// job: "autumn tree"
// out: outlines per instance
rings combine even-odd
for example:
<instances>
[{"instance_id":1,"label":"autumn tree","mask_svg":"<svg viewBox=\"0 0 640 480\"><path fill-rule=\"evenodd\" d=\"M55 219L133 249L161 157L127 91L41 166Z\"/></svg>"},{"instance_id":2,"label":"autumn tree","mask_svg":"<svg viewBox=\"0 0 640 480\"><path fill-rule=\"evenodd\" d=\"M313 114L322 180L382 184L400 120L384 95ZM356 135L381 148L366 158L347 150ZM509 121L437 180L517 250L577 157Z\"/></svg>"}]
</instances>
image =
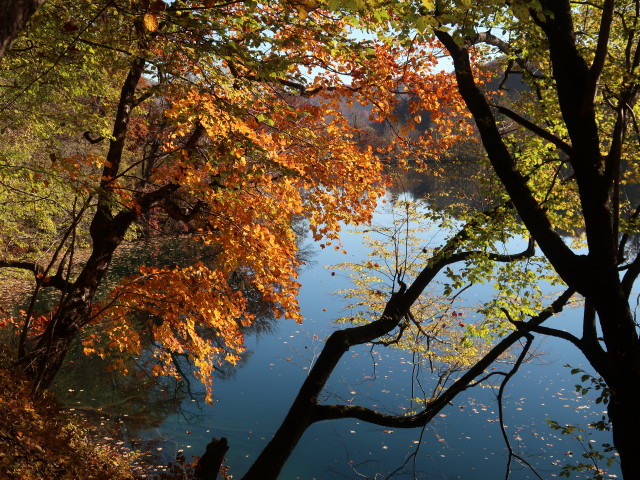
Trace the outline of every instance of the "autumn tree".
<instances>
[{"instance_id":1,"label":"autumn tree","mask_svg":"<svg viewBox=\"0 0 640 480\"><path fill-rule=\"evenodd\" d=\"M276 315L298 320L294 222L306 218L316 238L335 238L341 222L367 220L382 186L379 166L369 148L357 148L353 129L339 111L337 98L350 89L339 81L340 68L358 68L370 52L363 48L331 58L329 40L343 38L345 25L325 19L308 28L296 7L286 2L269 4L197 2L91 2L47 2L3 60L1 75L8 91L2 106L6 142L3 146L3 204L22 214L9 217L1 267L32 272L35 280L34 300L23 316L13 319L19 332L18 364L35 378L35 392L45 388L55 376L71 343L88 327L91 334L85 338L85 352L107 354L110 350L140 352L144 337L153 343L158 362L153 372L178 375L170 364L174 353L190 353L200 378L208 385L216 362L234 362L242 348L242 326L252 322L244 291L250 289L271 305ZM115 251L148 214L161 214L179 223L191 240L211 245L213 254L190 266L146 266L96 301ZM45 288L59 291L59 300L54 309L36 314L35 300ZM332 76L309 80L307 73L317 66L335 66ZM131 319L130 312L148 312L143 326ZM29 222L34 226L30 241L19 238ZM385 90L363 80L360 91ZM324 94L318 102L305 100L316 92ZM44 231L31 214L49 223ZM32 209L22 212L25 201Z\"/></svg>"},{"instance_id":2,"label":"autumn tree","mask_svg":"<svg viewBox=\"0 0 640 480\"><path fill-rule=\"evenodd\" d=\"M8 216L2 268L30 271L35 276L35 293L25 315L14 320L19 330L18 363L36 379L35 391L50 384L72 341L84 330L86 352L105 355L111 350L139 352L145 338L152 343L159 362L154 372L175 374L170 362L174 353L192 353L199 377L207 383L215 361L234 361L242 346L241 326L251 322L244 291L249 289L273 306L275 314L298 320L294 222L306 218L315 239L336 238L341 223L367 220L382 188L380 159L386 155L360 143L360 127L349 123L344 107L356 101L368 106L373 121L382 121L393 112L398 94L411 93L411 115L404 128L420 122L418 105L433 105L430 115L441 135L421 139L434 152L454 143L450 120L439 111L460 111L459 98L449 95L452 75L428 74L438 59L424 47L404 56L402 45L353 39L351 19L341 18L342 10L317 10L318 5L294 2L185 2L109 1L93 3L47 1L0 64L7 91L1 110L5 123L3 151L3 206L21 214ZM143 222L156 215L171 219L193 239L212 246L214 253L200 263L179 268L148 265L96 300L116 249ZM59 304L51 311L35 314L36 299L45 288L60 291ZM387 147L399 163L406 162L407 151L401 143ZM148 312L143 328L127 317L127 311ZM201 336L204 328L218 333L215 340Z\"/></svg>"},{"instance_id":3,"label":"autumn tree","mask_svg":"<svg viewBox=\"0 0 640 480\"><path fill-rule=\"evenodd\" d=\"M35 292L52 287L62 293L57 307L36 318L32 307L21 320L20 364L35 376L37 389L50 383L71 341L91 325L85 349L102 354L111 349L139 352L143 330L154 342L158 373L171 373L171 353L190 351L205 382L215 361L242 350L240 325L251 321L243 291L228 280L239 273L281 314L297 320L295 240L291 228L295 216L307 217L315 238L334 237L341 221L367 219L379 191L366 188L379 180L379 161L392 156L396 165L423 168L470 132L465 118L472 117L492 172L483 208L457 208L445 213L461 219L461 228L436 250L426 252L421 270L393 278L392 294L378 319L333 333L310 373L283 424L244 478L275 478L306 427L320 420L354 418L397 428L423 426L511 347L522 341L521 360L535 335L553 335L577 347L606 383L614 441L626 479L640 477L634 433L638 428L638 330L628 301L640 269L637 250L631 247L639 212L626 193L637 182L636 131L639 2L488 1L476 6L466 0L409 1L155 2L60 2L47 2L2 60L0 74L10 92L1 108L8 144L3 145L3 171L9 172L2 195L14 202L33 183L29 196L41 219L57 215L47 243L5 250L1 265L35 273ZM488 264L514 265L534 254L534 242L565 286L564 294L536 311L503 301L493 313L498 336L494 345L416 413L394 415L351 405L322 405L317 400L334 367L352 346L416 329L412 308L436 275L448 266L466 261L468 279ZM98 302L96 297L115 251L140 220L159 211L217 250L208 261L178 268L146 266ZM397 141L375 152L356 148L359 131L347 122L340 105L355 101L371 105L371 119L390 122L398 94L411 97L406 131L397 131ZM573 296L584 300L584 320L580 336L542 326L544 321L563 308ZM528 86L518 95L497 95L486 88L486 65L498 65L507 79L517 76ZM528 236L533 242L522 252L496 252L497 241ZM424 111L428 111L432 129L405 142ZM125 314L132 310L147 312L145 331ZM436 72L439 53L449 57L454 72ZM53 199L41 193L45 185L61 185L63 196ZM85 242L89 248L86 260L78 261L77 246ZM203 325L217 333L217 343L203 337ZM42 116L30 115L36 105L47 106ZM31 142L46 149L17 148Z\"/></svg>"},{"instance_id":4,"label":"autumn tree","mask_svg":"<svg viewBox=\"0 0 640 480\"><path fill-rule=\"evenodd\" d=\"M51 383L72 342L82 335L86 352L107 356L113 351L137 354L148 344L157 360L153 373L179 375L172 360L176 354L190 354L199 377L208 386L216 362L234 362L242 348L242 327L254 320L246 302L249 290L271 305L275 314L300 319L295 298L297 257L292 222L306 217L315 239L335 238L341 222L367 220L381 188L380 164L389 158L395 166L423 169L470 131L451 73L435 71L438 46L430 42L410 48L390 37L364 42L352 34L354 26L376 25L395 16L396 27L403 14L389 9L358 10L362 4L303 2L233 3L195 2L51 2L46 3L0 64L7 94L3 102L2 190L4 250L1 267L31 272L35 279L33 298L24 315L12 320L19 333L17 364L33 376L36 393ZM510 263L531 256L531 248L514 255L494 255L485 251L510 210L504 205L481 214L469 212L467 226L431 257L411 287L407 270L393 279L393 296L379 320L336 334L329 341L279 432L249 472L246 478L274 478L305 429L315 421L359 415L380 424L412 426L426 422L494 359L525 334L511 334L448 390L444 389L425 413L403 419L359 409L317 405L316 400L333 368L349 346L416 328L410 308L437 273L448 265L474 257ZM115 252L137 226L155 216L170 218L190 235L185 240L211 245L209 256L186 266L146 265L115 288L103 285ZM346 106L358 101L370 110L370 120L390 124L393 140L374 152L361 142L363 131L347 121ZM55 308L37 313L35 300L51 288L60 293ZM403 121L395 119L398 96L406 97ZM409 132L428 117L431 127L420 135ZM478 225L491 224L489 238L473 232ZM565 297L537 322L567 301Z\"/></svg>"}]
</instances>

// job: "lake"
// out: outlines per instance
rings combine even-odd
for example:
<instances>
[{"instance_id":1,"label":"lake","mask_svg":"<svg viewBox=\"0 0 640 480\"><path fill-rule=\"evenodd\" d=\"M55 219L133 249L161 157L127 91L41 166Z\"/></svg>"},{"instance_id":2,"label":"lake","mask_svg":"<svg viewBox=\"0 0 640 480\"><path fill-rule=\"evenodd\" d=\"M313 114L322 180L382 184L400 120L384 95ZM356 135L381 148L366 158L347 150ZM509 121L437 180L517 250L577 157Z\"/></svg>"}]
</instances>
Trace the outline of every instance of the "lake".
<instances>
[{"instance_id":1,"label":"lake","mask_svg":"<svg viewBox=\"0 0 640 480\"><path fill-rule=\"evenodd\" d=\"M187 458L202 454L211 437L227 437L230 447L226 460L235 478L240 478L280 424L325 339L336 327L334 320L343 315L344 300L333 292L350 286L348 274L324 266L363 259L362 233L345 233L342 238L347 255L311 243L312 261L300 272L300 303L305 322L279 321L246 336L248 353L242 364L214 380L214 405L204 404L202 389L192 384L193 392L177 389L171 382L159 383L148 379L143 387L111 373L99 372L99 360L74 357L54 387L70 408L107 414L121 423L123 437L136 447L150 449L162 464L170 460L181 450ZM285 480L384 479L394 471L399 479L488 479L505 477L507 452L499 426L495 388L476 387L463 393L426 428L409 430L387 429L352 420L325 422L311 426L290 458L280 478ZM603 417L604 406L593 403L595 395L583 397L574 391L580 377L572 374L566 364L590 371L573 345L553 339L536 340L538 358L524 365L507 386L504 399L505 421L513 448L537 469L542 478L557 477L563 464L580 462L581 448L611 441L607 433L589 431L582 444L549 428L546 418L564 424L578 424L584 428ZM327 385L325 402L359 404L398 414L408 407L412 384L413 360L410 352L370 345L351 349L343 359ZM581 312L568 310L550 324L566 330L581 323ZM527 468L514 462L511 479L538 478ZM482 285L466 292L468 301L490 294L491 286ZM605 478L621 477L618 465L612 466ZM378 215L375 222L386 221L383 213Z\"/></svg>"}]
</instances>

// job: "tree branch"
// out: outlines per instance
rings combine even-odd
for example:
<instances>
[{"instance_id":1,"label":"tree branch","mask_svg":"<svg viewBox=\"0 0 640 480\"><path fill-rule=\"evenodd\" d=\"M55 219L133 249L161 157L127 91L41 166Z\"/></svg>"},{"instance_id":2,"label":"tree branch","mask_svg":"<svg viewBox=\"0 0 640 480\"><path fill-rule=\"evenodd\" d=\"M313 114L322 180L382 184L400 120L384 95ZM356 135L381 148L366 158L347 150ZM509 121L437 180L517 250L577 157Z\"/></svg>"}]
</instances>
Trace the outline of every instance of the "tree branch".
<instances>
[{"instance_id":1,"label":"tree branch","mask_svg":"<svg viewBox=\"0 0 640 480\"><path fill-rule=\"evenodd\" d=\"M563 339L571 343L583 352L583 345L580 339L574 335L568 332L561 330L553 328L542 326L535 326L529 325L524 322L514 322L518 328L522 328L524 330L528 332L532 332L554 337Z\"/></svg>"},{"instance_id":2,"label":"tree branch","mask_svg":"<svg viewBox=\"0 0 640 480\"><path fill-rule=\"evenodd\" d=\"M589 70L589 81L585 91L584 102L594 104L599 80L605 64L607 53L615 4L615 0L604 0L597 45L593 61Z\"/></svg>"},{"instance_id":3,"label":"tree branch","mask_svg":"<svg viewBox=\"0 0 640 480\"><path fill-rule=\"evenodd\" d=\"M500 429L508 451L507 470L506 468L505 480L509 480L511 471L512 458L515 458L523 464L530 468L533 473L541 480L544 480L542 478L531 464L521 456L514 452L507 434L504 421L503 395L507 384L512 377L516 374L524 360L531 346L533 339L533 335L526 335L526 342L517 360L509 372L504 374L504 378L500 385L497 397Z\"/></svg>"},{"instance_id":4,"label":"tree branch","mask_svg":"<svg viewBox=\"0 0 640 480\"><path fill-rule=\"evenodd\" d=\"M635 259L629 264L627 270L624 275L622 281L622 288L625 296L628 297L631 293L634 284L636 280L640 274L640 255L637 255Z\"/></svg>"},{"instance_id":5,"label":"tree branch","mask_svg":"<svg viewBox=\"0 0 640 480\"><path fill-rule=\"evenodd\" d=\"M194 217L202 212L202 208L205 204L205 202L199 200L189 211L186 210L179 205L171 198L165 198L159 205L169 216L175 220L181 221L187 223Z\"/></svg>"},{"instance_id":6,"label":"tree branch","mask_svg":"<svg viewBox=\"0 0 640 480\"><path fill-rule=\"evenodd\" d=\"M83 134L83 138L84 138L91 144L96 144L102 142L105 138L101 136L96 137L95 139L91 138L91 132L86 130Z\"/></svg>"},{"instance_id":7,"label":"tree branch","mask_svg":"<svg viewBox=\"0 0 640 480\"><path fill-rule=\"evenodd\" d=\"M369 323L336 331L329 336L321 353L307 376L285 418L272 439L245 475L242 480L263 480L276 478L291 452L308 426L319 420L351 416L376 423L388 421L397 417L370 411L361 407L343 406L328 409L317 405L318 398L333 371L344 354L353 346L368 343L394 330L404 318L410 315L410 309L437 274L445 267L469 257L467 252L457 256L456 251L468 237L468 230L476 224L473 220L447 241L443 247L434 253L432 258L408 288L402 283L399 291L391 295L380 317L376 320ZM483 372L486 367L524 333L516 332L509 338L513 341L507 344L501 341L504 346L488 364L483 363L475 369L472 376L464 377L467 384ZM528 255L532 250L531 241L524 253ZM483 212L482 216L497 212L497 207L488 212ZM565 304L573 293L572 291L566 298ZM446 406L447 399L440 408ZM513 256L499 256L504 258Z\"/></svg>"},{"instance_id":8,"label":"tree branch","mask_svg":"<svg viewBox=\"0 0 640 480\"><path fill-rule=\"evenodd\" d=\"M626 245L630 237L629 233L625 232L621 237L617 250L618 253L617 258L617 262L619 265L623 263L625 259L625 253ZM632 213L628 219L628 223L636 222L640 214L640 205L638 205L635 210L633 214Z\"/></svg>"},{"instance_id":9,"label":"tree branch","mask_svg":"<svg viewBox=\"0 0 640 480\"><path fill-rule=\"evenodd\" d=\"M279 78L275 79L275 81L280 84L297 90L303 97L309 97L314 95L323 90L332 90L332 87L318 87L309 90L306 86L300 83L285 79ZM232 62L228 61L227 64L233 77L239 79L244 79L257 82L262 80L257 75L245 75L240 73L237 68Z\"/></svg>"},{"instance_id":10,"label":"tree branch","mask_svg":"<svg viewBox=\"0 0 640 480\"><path fill-rule=\"evenodd\" d=\"M70 289L71 283L64 278L60 269L52 276L45 274L45 269L35 262L31 262L14 260L0 260L0 268L12 268L25 270L33 272L36 279L41 278L41 283L43 287L50 286L62 291Z\"/></svg>"},{"instance_id":11,"label":"tree branch","mask_svg":"<svg viewBox=\"0 0 640 480\"><path fill-rule=\"evenodd\" d=\"M593 367L603 378L608 379L610 375L610 366L607 360L607 354L599 342L597 337L596 322L596 311L589 299L585 299L585 305L583 311L583 334L581 339L582 351L585 356Z\"/></svg>"},{"instance_id":12,"label":"tree branch","mask_svg":"<svg viewBox=\"0 0 640 480\"><path fill-rule=\"evenodd\" d=\"M132 110L135 105L135 92L144 70L145 60L141 58L135 58L132 62L129 71L121 89L120 97L114 122L112 137L110 141L105 163L102 172L96 212L92 220L89 231L94 242L100 242L104 238L108 236L113 218L112 210L113 182L119 172Z\"/></svg>"},{"instance_id":13,"label":"tree branch","mask_svg":"<svg viewBox=\"0 0 640 480\"><path fill-rule=\"evenodd\" d=\"M514 53L508 43L488 31L479 33L475 36L469 39L469 43L474 45L478 43L484 43L496 47L505 55L511 57ZM537 74L527 65L527 61L518 55L516 55L514 59L517 64L532 77L537 78L541 78L541 75Z\"/></svg>"},{"instance_id":14,"label":"tree branch","mask_svg":"<svg viewBox=\"0 0 640 480\"><path fill-rule=\"evenodd\" d=\"M515 112L503 106L497 105L493 106L501 113L532 132L538 136L548 141L567 154L569 157L573 157L575 154L573 147L548 131L531 122Z\"/></svg>"},{"instance_id":15,"label":"tree branch","mask_svg":"<svg viewBox=\"0 0 640 480\"><path fill-rule=\"evenodd\" d=\"M498 343L481 359L477 362L438 397L427 405L425 409L416 414L407 416L387 414L363 407L352 405L317 405L313 407L315 421L345 418L353 418L382 426L398 428L412 428L422 426L429 422L459 394L471 386L474 379L481 374L501 355L516 342L530 334L524 329L520 329L513 332ZM538 326L553 315L560 312L576 291L568 288L548 307L526 323L531 328Z\"/></svg>"},{"instance_id":16,"label":"tree branch","mask_svg":"<svg viewBox=\"0 0 640 480\"><path fill-rule=\"evenodd\" d=\"M527 228L556 270L567 284L581 292L586 288L586 274L587 262L584 257L576 255L565 243L553 227L542 206L538 203L528 186L526 180L516 167L515 162L503 140L488 102L486 98L475 83L468 50L464 47L459 46L449 33L441 31L435 31L437 38L444 44L453 60L459 91L475 120L484 146L488 154L491 163Z\"/></svg>"}]
</instances>

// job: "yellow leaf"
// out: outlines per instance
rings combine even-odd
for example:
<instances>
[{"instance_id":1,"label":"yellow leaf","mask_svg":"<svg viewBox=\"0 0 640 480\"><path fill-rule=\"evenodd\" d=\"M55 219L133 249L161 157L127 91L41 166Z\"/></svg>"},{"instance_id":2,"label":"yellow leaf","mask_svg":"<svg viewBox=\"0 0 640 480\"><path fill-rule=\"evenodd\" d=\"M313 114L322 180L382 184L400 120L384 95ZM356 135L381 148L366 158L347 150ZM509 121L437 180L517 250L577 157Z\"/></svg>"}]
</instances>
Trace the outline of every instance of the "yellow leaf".
<instances>
[{"instance_id":1,"label":"yellow leaf","mask_svg":"<svg viewBox=\"0 0 640 480\"><path fill-rule=\"evenodd\" d=\"M143 22L146 29L151 32L155 32L158 28L158 24L157 17L154 15L150 13L146 13L143 18Z\"/></svg>"},{"instance_id":2,"label":"yellow leaf","mask_svg":"<svg viewBox=\"0 0 640 480\"><path fill-rule=\"evenodd\" d=\"M299 6L298 9L298 13L301 20L303 21L308 17L308 13L305 7L303 6Z\"/></svg>"}]
</instances>

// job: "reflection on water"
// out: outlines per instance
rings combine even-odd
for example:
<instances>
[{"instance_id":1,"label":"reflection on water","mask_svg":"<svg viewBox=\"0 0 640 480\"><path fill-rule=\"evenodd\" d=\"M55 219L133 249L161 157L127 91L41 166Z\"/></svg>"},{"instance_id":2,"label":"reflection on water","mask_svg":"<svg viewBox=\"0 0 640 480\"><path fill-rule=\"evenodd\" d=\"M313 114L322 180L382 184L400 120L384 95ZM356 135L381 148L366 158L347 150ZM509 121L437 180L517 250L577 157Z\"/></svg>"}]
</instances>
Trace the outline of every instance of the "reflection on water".
<instances>
[{"instance_id":1,"label":"reflection on water","mask_svg":"<svg viewBox=\"0 0 640 480\"><path fill-rule=\"evenodd\" d=\"M305 321L300 325L290 322L277 323L271 316L261 316L247 334L247 353L237 367L221 370L214 383L214 406L203 404L204 392L187 374L184 382L148 377L143 359L138 359L132 376L124 378L105 369L105 364L98 357L84 357L78 349L60 374L55 389L69 406L103 419L114 419L121 427L121 434L135 446L156 452L164 463L183 450L187 458L202 454L211 437L226 437L231 445L227 457L234 478L240 478L278 426L327 337L336 327L332 321L342 315L343 300L332 293L349 285L348 277L325 270L322 266L362 258L360 234L344 234L343 241L347 256L331 250L318 250L313 264L301 272L300 302ZM318 423L308 430L285 467L281 479L332 479L382 478L395 471L395 478L440 479L483 479L504 477L506 450L499 430L495 388L478 388L466 391L425 429L400 430L386 429L353 420ZM513 448L535 466L544 478L557 475L564 461L575 459L580 446L548 428L545 418L551 418L561 423L586 423L599 420L603 412L594 410L593 399L585 399L574 392L574 380L563 365L580 366L581 358L560 341L548 340L538 346L538 351L549 352L523 367L521 373L508 385L505 397L505 420ZM412 395L414 362L410 353L380 346L366 345L351 349L331 378L323 401L359 404L398 414L407 408ZM180 247L179 240L170 254L155 246L147 253L144 247L122 260L131 263L114 269L131 270L146 254L168 265L193 252ZM578 313L569 311L552 324L561 328L578 321ZM536 478L529 470L516 466L511 479ZM490 294L481 287L468 293L472 298ZM606 435L591 438L597 442L609 440Z\"/></svg>"}]
</instances>

